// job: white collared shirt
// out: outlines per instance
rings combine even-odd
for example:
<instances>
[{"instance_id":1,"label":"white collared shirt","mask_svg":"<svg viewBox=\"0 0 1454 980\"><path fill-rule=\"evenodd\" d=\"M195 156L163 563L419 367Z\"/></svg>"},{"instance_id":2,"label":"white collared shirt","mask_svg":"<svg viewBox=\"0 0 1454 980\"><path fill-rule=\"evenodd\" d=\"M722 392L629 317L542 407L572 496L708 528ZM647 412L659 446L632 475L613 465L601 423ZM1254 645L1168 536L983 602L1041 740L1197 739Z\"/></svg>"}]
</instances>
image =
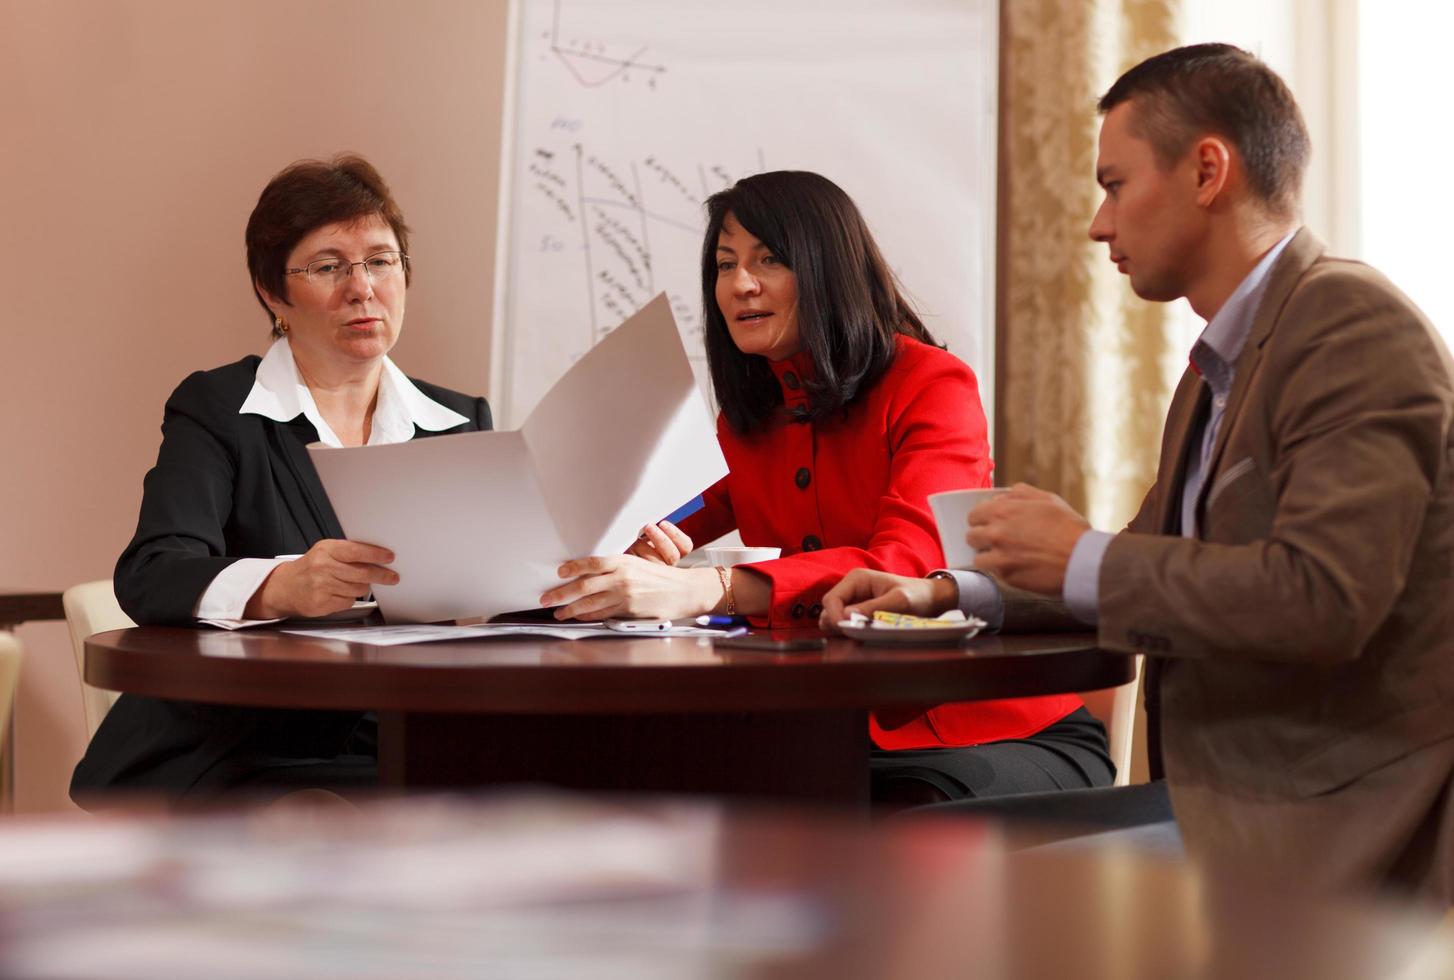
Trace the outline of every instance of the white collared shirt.
<instances>
[{"instance_id":1,"label":"white collared shirt","mask_svg":"<svg viewBox=\"0 0 1454 980\"><path fill-rule=\"evenodd\" d=\"M321 415L293 357L288 339L284 337L275 341L259 365L254 385L239 410L239 414L257 414L282 423L290 422L302 413L315 428L321 442L339 449L342 443ZM368 445L386 445L411 440L417 427L432 431L441 431L466 423L469 419L426 397L386 355L380 376L378 394Z\"/></svg>"},{"instance_id":2,"label":"white collared shirt","mask_svg":"<svg viewBox=\"0 0 1454 980\"><path fill-rule=\"evenodd\" d=\"M276 339L258 366L254 383L238 414L257 414L281 423L290 422L301 414L314 426L322 443L339 449L343 445L321 414L294 360L287 337ZM441 431L468 422L468 418L425 396L389 358L384 357L368 445L389 445L412 439L417 427L430 431ZM287 555L269 559L253 558L238 559L215 577L198 601L195 614L199 620L230 629L269 621L243 620L246 604L276 566L301 556Z\"/></svg>"}]
</instances>

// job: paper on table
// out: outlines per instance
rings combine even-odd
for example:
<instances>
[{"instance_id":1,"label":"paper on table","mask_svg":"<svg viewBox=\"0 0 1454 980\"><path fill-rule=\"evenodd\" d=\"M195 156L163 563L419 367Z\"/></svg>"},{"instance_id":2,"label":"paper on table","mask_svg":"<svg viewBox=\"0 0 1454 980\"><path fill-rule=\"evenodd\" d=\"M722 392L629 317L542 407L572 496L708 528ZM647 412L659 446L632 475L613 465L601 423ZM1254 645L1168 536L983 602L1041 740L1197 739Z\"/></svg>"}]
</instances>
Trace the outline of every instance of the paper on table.
<instances>
[{"instance_id":1,"label":"paper on table","mask_svg":"<svg viewBox=\"0 0 1454 980\"><path fill-rule=\"evenodd\" d=\"M374 587L381 611L390 622L433 621L491 615L536 606L540 594L560 583L555 570L564 559L624 551L642 525L658 519L727 474L712 418L696 384L664 293L604 338L561 378L518 431L463 433L388 445L334 449L316 443L308 449L347 536L393 549L399 585Z\"/></svg>"},{"instance_id":2,"label":"paper on table","mask_svg":"<svg viewBox=\"0 0 1454 980\"><path fill-rule=\"evenodd\" d=\"M466 639L479 639L482 633L475 627L467 626L422 624L414 625L359 627L283 631L314 637L380 646L389 646ZM587 636L598 637L605 634L606 630L580 629L571 630L527 626L510 628L484 635L543 635L559 639L579 639Z\"/></svg>"},{"instance_id":3,"label":"paper on table","mask_svg":"<svg viewBox=\"0 0 1454 980\"><path fill-rule=\"evenodd\" d=\"M688 627L674 627L668 630L649 632L621 632L608 629L602 624L563 623L556 625L501 624L448 625L408 625L334 628L282 631L311 637L382 646L388 646L465 639L524 636L544 637L563 640L594 639L647 639L674 636L721 637L723 631Z\"/></svg>"}]
</instances>

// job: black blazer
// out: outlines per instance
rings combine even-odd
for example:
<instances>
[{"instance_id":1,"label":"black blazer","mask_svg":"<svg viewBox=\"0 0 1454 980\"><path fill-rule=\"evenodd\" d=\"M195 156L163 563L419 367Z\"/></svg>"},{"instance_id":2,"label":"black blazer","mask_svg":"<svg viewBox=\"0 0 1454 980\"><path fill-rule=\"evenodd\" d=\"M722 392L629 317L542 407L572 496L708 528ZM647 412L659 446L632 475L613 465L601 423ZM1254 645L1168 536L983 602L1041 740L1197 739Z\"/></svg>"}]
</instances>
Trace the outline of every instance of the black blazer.
<instances>
[{"instance_id":1,"label":"black blazer","mask_svg":"<svg viewBox=\"0 0 1454 980\"><path fill-rule=\"evenodd\" d=\"M319 438L313 425L302 415L286 423L238 411L253 385L260 357L249 356L233 364L188 376L166 403L158 461L146 477L137 531L114 569L115 592L122 607L138 624L193 625L197 601L218 573L239 558L303 553L320 539L345 537L304 447ZM178 797L192 790L223 790L262 766L332 758L343 752L361 717L359 712L253 709L162 700L124 694L105 717L72 777L72 798L107 790L154 791ZM489 430L492 418L486 401L415 380L423 394L470 419L447 432ZM416 429L416 437L441 434Z\"/></svg>"}]
</instances>

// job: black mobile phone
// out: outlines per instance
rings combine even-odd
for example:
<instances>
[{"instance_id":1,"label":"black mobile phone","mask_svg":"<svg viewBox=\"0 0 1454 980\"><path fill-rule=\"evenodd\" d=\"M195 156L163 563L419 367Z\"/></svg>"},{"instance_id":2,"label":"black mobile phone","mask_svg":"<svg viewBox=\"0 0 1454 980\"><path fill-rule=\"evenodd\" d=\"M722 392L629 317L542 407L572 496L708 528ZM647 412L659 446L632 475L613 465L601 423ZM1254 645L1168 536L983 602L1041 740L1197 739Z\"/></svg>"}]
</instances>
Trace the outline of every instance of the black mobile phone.
<instances>
[{"instance_id":1,"label":"black mobile phone","mask_svg":"<svg viewBox=\"0 0 1454 980\"><path fill-rule=\"evenodd\" d=\"M727 647L776 652L801 651L813 651L825 649L826 641L824 637L799 637L789 638L775 637L769 634L749 634L719 637L712 640L714 647Z\"/></svg>"}]
</instances>

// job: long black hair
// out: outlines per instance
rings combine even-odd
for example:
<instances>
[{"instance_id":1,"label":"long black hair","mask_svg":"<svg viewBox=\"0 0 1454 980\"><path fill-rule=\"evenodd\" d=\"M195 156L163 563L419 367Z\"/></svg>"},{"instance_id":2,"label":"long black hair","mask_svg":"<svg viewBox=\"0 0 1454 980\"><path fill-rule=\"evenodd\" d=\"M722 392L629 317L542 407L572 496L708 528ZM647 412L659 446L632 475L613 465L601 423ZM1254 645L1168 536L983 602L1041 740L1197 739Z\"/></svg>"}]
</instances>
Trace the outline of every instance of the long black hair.
<instances>
[{"instance_id":1,"label":"long black hair","mask_svg":"<svg viewBox=\"0 0 1454 980\"><path fill-rule=\"evenodd\" d=\"M882 375L894 358L898 333L931 344L936 343L905 299L855 204L839 186L817 174L804 171L775 171L747 177L710 197L706 204L709 219L702 251L702 278L706 352L716 397L730 427L743 435L766 425L783 401L780 388L765 356L743 354L733 341L716 299L718 236L728 213L796 275L797 321L802 345L814 365L814 377L806 381L810 418L817 419L841 410Z\"/></svg>"}]
</instances>

